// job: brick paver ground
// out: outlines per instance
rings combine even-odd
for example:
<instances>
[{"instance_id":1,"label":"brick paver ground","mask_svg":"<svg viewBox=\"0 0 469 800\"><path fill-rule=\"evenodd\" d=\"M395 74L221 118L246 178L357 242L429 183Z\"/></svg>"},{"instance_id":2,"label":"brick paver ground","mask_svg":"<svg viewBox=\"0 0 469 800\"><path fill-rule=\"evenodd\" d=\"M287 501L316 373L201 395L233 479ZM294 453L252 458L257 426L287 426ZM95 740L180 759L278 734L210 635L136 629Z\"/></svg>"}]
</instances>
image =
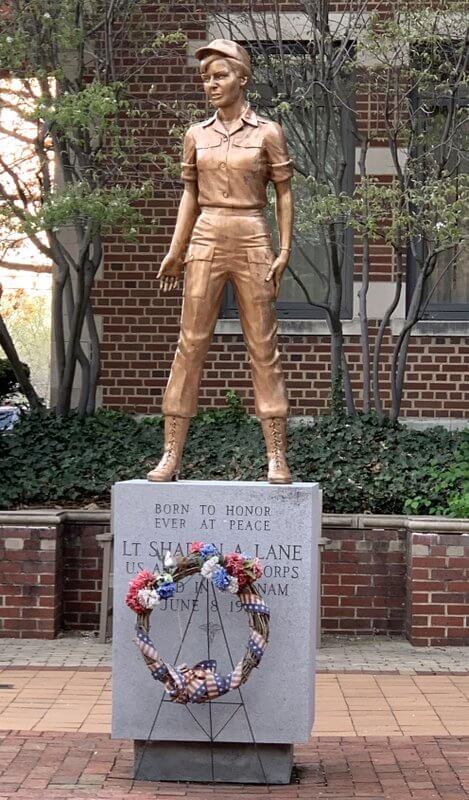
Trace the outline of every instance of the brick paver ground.
<instances>
[{"instance_id":1,"label":"brick paver ground","mask_svg":"<svg viewBox=\"0 0 469 800\"><path fill-rule=\"evenodd\" d=\"M469 737L453 738L424 736L395 738L381 737L314 737L309 744L296 748L296 771L291 785L266 787L133 782L131 777L132 751L129 742L113 741L102 735L43 733L28 735L14 733L0 735L0 768L3 772L0 787L0 800L68 800L79 797L96 800L123 800L130 797L139 800L154 798L197 800L208 798L219 800L239 800L240 796L252 800L359 800L463 800L469 796Z\"/></svg>"},{"instance_id":2,"label":"brick paver ground","mask_svg":"<svg viewBox=\"0 0 469 800\"><path fill-rule=\"evenodd\" d=\"M1 640L3 668L0 672L0 800L126 800L175 799L254 800L320 800L469 800L469 651L462 648L413 648L400 639L371 639L349 640L327 637L318 655L316 721L310 743L295 747L295 773L291 785L270 787L133 782L132 777L132 743L109 739L111 682L109 645L100 645L91 637L69 637L51 642Z\"/></svg>"},{"instance_id":3,"label":"brick paver ground","mask_svg":"<svg viewBox=\"0 0 469 800\"><path fill-rule=\"evenodd\" d=\"M316 686L316 717L313 733L318 736L331 735L354 735L363 736L454 735L469 736L469 675L450 675L404 676L388 674L318 674ZM92 733L109 733L111 714L111 675L109 670L90 671L6 669L0 672L0 730L47 731L62 731Z\"/></svg>"},{"instance_id":4,"label":"brick paver ground","mask_svg":"<svg viewBox=\"0 0 469 800\"><path fill-rule=\"evenodd\" d=\"M0 640L0 667L9 666L16 666L20 667L33 666L62 667L68 668L79 667L110 667L112 659L111 652L111 643L100 644L94 635L68 635L52 640L5 638Z\"/></svg>"},{"instance_id":5,"label":"brick paver ground","mask_svg":"<svg viewBox=\"0 0 469 800\"><path fill-rule=\"evenodd\" d=\"M317 671L340 672L344 671L393 672L404 674L469 672L469 649L464 647L414 647L402 637L370 636L355 637L326 635L322 639L322 646L317 652ZM13 666L82 667L111 667L111 643L99 644L93 634L67 635L52 641L45 641L34 639L11 639L5 638L0 640L0 666Z\"/></svg>"}]
</instances>

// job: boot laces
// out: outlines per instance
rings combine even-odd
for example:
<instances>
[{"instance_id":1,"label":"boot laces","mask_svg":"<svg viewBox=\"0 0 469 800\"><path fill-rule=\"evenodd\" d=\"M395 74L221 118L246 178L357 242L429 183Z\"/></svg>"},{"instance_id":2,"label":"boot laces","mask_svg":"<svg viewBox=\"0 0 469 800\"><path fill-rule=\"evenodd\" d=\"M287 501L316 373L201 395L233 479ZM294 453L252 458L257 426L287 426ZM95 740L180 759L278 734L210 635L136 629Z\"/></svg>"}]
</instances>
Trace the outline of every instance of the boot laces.
<instances>
[{"instance_id":1,"label":"boot laces","mask_svg":"<svg viewBox=\"0 0 469 800\"><path fill-rule=\"evenodd\" d=\"M280 456L281 452L281 432L276 422L273 418L270 424L274 452L273 452L275 467L280 470L281 462Z\"/></svg>"},{"instance_id":2,"label":"boot laces","mask_svg":"<svg viewBox=\"0 0 469 800\"><path fill-rule=\"evenodd\" d=\"M167 453L172 455L176 445L176 430L177 424L174 416L171 420L169 432L168 443Z\"/></svg>"},{"instance_id":3,"label":"boot laces","mask_svg":"<svg viewBox=\"0 0 469 800\"><path fill-rule=\"evenodd\" d=\"M168 435L168 443L161 460L161 466L165 466L175 460L177 456L176 449L177 440L176 436L177 426L176 418L173 417L171 420Z\"/></svg>"}]
</instances>

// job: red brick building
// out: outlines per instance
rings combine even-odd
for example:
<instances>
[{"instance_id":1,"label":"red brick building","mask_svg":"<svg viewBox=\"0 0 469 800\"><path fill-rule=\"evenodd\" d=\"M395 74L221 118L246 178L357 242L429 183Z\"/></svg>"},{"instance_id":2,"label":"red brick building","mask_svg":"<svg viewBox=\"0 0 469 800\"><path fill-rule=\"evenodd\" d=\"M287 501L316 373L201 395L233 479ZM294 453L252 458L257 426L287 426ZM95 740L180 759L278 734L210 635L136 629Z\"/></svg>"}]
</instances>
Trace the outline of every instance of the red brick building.
<instances>
[{"instance_id":1,"label":"red brick building","mask_svg":"<svg viewBox=\"0 0 469 800\"><path fill-rule=\"evenodd\" d=\"M151 230L131 244L114 240L108 243L101 276L97 283L95 306L101 321L103 360L101 399L103 406L141 413L158 413L177 339L181 291L168 296L161 295L155 276L170 242L179 198L173 183L156 180L155 196L144 207L145 218L152 221ZM469 405L465 388L469 359L469 265L467 257L458 261L458 272L439 287L424 319L415 326L410 340L407 375L401 413L407 418L460 419L469 417ZM164 21L156 3L145 23L155 29L183 29L188 41L184 48L173 48L171 56L145 68L144 74L130 90L144 100L152 87L149 109L153 127L142 132L145 147L170 151L173 145L170 129L174 121L157 110L158 101L188 101L205 106L193 50L220 32L212 17L225 4L208 2L203 12L196 9L197 3L168 3ZM330 392L330 338L325 319L301 301L290 281L285 287L279 308L279 339L293 416L312 416L326 409ZM238 320L227 297L207 360L200 398L201 407L223 405L227 389L238 391L249 411L253 412L252 391L246 354ZM361 282L361 249L357 236L348 261L342 319L352 383L358 394L361 386L361 360L357 295ZM383 244L372 244L368 310L370 321L371 350L378 325L394 293L395 277L391 248ZM389 181L395 171L385 142L375 135L368 156L368 173ZM380 100L358 85L355 92L355 108L362 130L375 126ZM385 334L384 357L391 359L392 345L404 323L407 302L405 288ZM281 3L280 14L284 28L298 30L303 3ZM330 22L340 39L340 22L353 12L352 4L339 2L331 7ZM385 406L389 406L390 393L386 382L390 362L382 364ZM273 14L274 4L254 2L255 12ZM231 4L238 21L249 3Z\"/></svg>"}]
</instances>

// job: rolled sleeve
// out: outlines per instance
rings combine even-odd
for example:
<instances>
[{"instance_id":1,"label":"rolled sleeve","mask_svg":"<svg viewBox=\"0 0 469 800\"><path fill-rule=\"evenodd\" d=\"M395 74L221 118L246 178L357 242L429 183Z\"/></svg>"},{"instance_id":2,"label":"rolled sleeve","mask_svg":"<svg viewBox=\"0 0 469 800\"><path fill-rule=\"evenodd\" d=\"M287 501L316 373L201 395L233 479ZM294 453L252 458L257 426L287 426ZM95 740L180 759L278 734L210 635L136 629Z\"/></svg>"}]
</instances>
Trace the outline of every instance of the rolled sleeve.
<instances>
[{"instance_id":1,"label":"rolled sleeve","mask_svg":"<svg viewBox=\"0 0 469 800\"><path fill-rule=\"evenodd\" d=\"M291 179L293 172L293 163L289 156L285 135L280 125L276 123L272 122L266 134L265 143L267 153L268 169L268 178L275 183Z\"/></svg>"},{"instance_id":2,"label":"rolled sleeve","mask_svg":"<svg viewBox=\"0 0 469 800\"><path fill-rule=\"evenodd\" d=\"M181 179L184 181L189 181L193 182L197 181L196 150L195 139L190 128L185 135L183 147L183 151L181 165Z\"/></svg>"}]
</instances>

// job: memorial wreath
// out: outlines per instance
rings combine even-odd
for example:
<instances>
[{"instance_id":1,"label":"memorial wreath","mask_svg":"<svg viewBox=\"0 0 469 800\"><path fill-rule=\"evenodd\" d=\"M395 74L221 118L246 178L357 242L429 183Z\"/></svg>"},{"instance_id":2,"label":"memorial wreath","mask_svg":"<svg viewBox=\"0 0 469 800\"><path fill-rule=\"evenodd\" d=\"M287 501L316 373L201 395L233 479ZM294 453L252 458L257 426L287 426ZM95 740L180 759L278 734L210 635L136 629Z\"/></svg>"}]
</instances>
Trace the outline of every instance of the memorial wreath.
<instances>
[{"instance_id":1,"label":"memorial wreath","mask_svg":"<svg viewBox=\"0 0 469 800\"><path fill-rule=\"evenodd\" d=\"M142 571L130 582L126 600L127 606L137 613L136 642L154 679L163 683L171 700L178 703L203 703L221 696L239 687L247 681L253 669L259 665L268 641L269 633L269 609L260 596L254 582L263 574L259 559L234 552L224 555L211 543L195 542L190 545L188 555L175 559L167 551L164 561L165 572L154 574L146 570ZM202 660L191 667L185 664L174 666L162 660L149 636L151 614L161 601L169 599L175 594L177 582L198 573L211 582L216 589L236 595L242 607L248 614L250 635L244 656L230 674L223 676L216 672L217 664L213 659Z\"/></svg>"}]
</instances>

